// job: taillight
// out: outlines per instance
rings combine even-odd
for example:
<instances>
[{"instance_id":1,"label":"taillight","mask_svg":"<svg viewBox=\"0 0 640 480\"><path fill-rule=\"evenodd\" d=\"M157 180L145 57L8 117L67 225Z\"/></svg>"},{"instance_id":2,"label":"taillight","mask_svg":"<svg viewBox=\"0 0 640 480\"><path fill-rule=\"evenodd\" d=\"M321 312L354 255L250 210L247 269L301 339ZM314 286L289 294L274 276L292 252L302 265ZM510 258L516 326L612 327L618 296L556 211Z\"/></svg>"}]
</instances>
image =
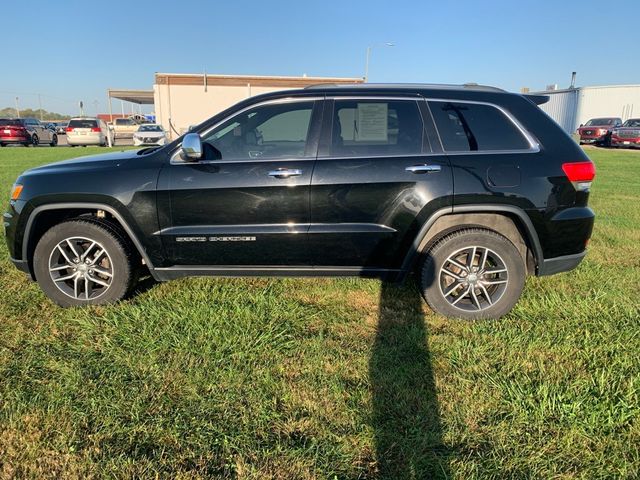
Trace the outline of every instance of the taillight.
<instances>
[{"instance_id":1,"label":"taillight","mask_svg":"<svg viewBox=\"0 0 640 480\"><path fill-rule=\"evenodd\" d=\"M92 129L91 127L91 132L101 132L101 129L98 127L93 127Z\"/></svg>"},{"instance_id":2,"label":"taillight","mask_svg":"<svg viewBox=\"0 0 640 480\"><path fill-rule=\"evenodd\" d=\"M66 127L65 130L67 132L72 132L74 129L71 127Z\"/></svg>"},{"instance_id":3,"label":"taillight","mask_svg":"<svg viewBox=\"0 0 640 480\"><path fill-rule=\"evenodd\" d=\"M596 175L595 166L593 162L587 161L589 162L585 162L563 163L562 168L569 181L571 181L577 191L581 191L588 192L591 186L592 181Z\"/></svg>"}]
</instances>

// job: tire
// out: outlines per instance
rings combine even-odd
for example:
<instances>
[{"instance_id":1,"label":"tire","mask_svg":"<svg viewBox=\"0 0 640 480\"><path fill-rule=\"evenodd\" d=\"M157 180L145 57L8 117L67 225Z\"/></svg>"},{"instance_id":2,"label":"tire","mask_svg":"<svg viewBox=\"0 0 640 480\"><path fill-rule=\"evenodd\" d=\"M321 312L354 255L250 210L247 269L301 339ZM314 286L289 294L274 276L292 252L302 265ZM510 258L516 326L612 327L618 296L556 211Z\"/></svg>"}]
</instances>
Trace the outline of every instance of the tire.
<instances>
[{"instance_id":1,"label":"tire","mask_svg":"<svg viewBox=\"0 0 640 480\"><path fill-rule=\"evenodd\" d=\"M55 133L52 137L52 139L49 145L52 147L56 147L58 143L58 139L56 134Z\"/></svg>"},{"instance_id":2,"label":"tire","mask_svg":"<svg viewBox=\"0 0 640 480\"><path fill-rule=\"evenodd\" d=\"M35 249L33 261L35 277L45 294L57 304L63 307L106 304L115 302L125 297L135 283L137 276L134 260L135 256L133 249L125 235L110 223L86 219L77 219L58 224L46 232L39 241Z\"/></svg>"},{"instance_id":3,"label":"tire","mask_svg":"<svg viewBox=\"0 0 640 480\"><path fill-rule=\"evenodd\" d=\"M508 313L518 301L522 292L526 276L525 264L518 250L508 239L494 231L476 228L471 228L454 232L440 240L429 250L423 263L420 278L420 284L423 297L432 310L445 316L473 320L488 318L497 319Z\"/></svg>"},{"instance_id":4,"label":"tire","mask_svg":"<svg viewBox=\"0 0 640 480\"><path fill-rule=\"evenodd\" d=\"M39 145L39 140L38 136L34 134L31 139L31 145L35 147Z\"/></svg>"},{"instance_id":5,"label":"tire","mask_svg":"<svg viewBox=\"0 0 640 480\"><path fill-rule=\"evenodd\" d=\"M6 145L7 144L1 143L0 142L0 147L5 147Z\"/></svg>"}]
</instances>

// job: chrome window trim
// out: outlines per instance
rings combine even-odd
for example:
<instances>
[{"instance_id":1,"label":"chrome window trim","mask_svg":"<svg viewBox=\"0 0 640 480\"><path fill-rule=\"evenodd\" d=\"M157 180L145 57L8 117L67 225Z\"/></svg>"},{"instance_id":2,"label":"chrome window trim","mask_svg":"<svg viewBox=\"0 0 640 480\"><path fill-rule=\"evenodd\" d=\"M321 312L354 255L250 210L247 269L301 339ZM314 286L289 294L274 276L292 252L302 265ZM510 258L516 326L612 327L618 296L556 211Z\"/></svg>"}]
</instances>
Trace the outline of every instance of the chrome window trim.
<instances>
[{"instance_id":1,"label":"chrome window trim","mask_svg":"<svg viewBox=\"0 0 640 480\"><path fill-rule=\"evenodd\" d=\"M429 102L443 102L460 103L484 105L495 108L503 114L507 119L511 121L518 130L522 134L529 144L529 148L517 149L494 150L456 151L448 151L442 143L443 151L446 155L465 155L488 154L503 154L526 153L536 153L540 152L540 144L533 137L508 110L499 105L490 102L469 100L463 100L444 98L424 98L430 111ZM434 125L441 140L441 136L434 118Z\"/></svg>"},{"instance_id":2,"label":"chrome window trim","mask_svg":"<svg viewBox=\"0 0 640 480\"><path fill-rule=\"evenodd\" d=\"M266 159L246 159L216 160L188 162L181 159L176 159L180 153L182 143L180 142L176 147L175 151L170 155L170 165L184 165L232 163L272 162L273 161L302 161L315 160L315 157L301 157ZM324 100L324 96L314 96L310 97L289 97L263 101L258 103L252 104L224 118L220 121L213 125L203 132L198 134L202 137L205 136L225 122L242 113L248 110L266 105L292 103L296 103L308 101L313 102ZM198 132L189 132L193 134Z\"/></svg>"}]
</instances>

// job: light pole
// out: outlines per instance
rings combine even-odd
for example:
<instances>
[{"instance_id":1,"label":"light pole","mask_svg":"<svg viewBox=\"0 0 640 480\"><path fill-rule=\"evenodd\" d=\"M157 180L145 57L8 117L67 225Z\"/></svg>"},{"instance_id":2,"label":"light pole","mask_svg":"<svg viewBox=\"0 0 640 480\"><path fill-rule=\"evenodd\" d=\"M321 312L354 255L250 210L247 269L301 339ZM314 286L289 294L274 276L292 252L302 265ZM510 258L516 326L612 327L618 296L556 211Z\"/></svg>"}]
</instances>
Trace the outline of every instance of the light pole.
<instances>
[{"instance_id":1,"label":"light pole","mask_svg":"<svg viewBox=\"0 0 640 480\"><path fill-rule=\"evenodd\" d=\"M19 97L16 96L15 99L16 112L17 118L20 118L19 101Z\"/></svg>"},{"instance_id":2,"label":"light pole","mask_svg":"<svg viewBox=\"0 0 640 480\"><path fill-rule=\"evenodd\" d=\"M391 47L395 46L395 44L390 42L386 42L386 43L368 46L367 48L366 55L366 61L365 70L364 81L367 82L368 80L369 67L371 51L373 48L380 47Z\"/></svg>"}]
</instances>

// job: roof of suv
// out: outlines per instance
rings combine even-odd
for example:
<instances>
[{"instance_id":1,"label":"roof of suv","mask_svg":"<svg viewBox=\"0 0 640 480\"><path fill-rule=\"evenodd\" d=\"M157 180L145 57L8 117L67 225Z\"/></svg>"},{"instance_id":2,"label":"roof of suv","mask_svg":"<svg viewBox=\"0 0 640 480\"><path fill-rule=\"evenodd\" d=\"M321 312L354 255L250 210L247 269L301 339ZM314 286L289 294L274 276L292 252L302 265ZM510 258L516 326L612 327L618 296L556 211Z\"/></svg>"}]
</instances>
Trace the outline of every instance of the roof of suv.
<instances>
[{"instance_id":1,"label":"roof of suv","mask_svg":"<svg viewBox=\"0 0 640 480\"><path fill-rule=\"evenodd\" d=\"M345 90L407 90L411 91L420 90L441 90L452 91L450 90L467 91L471 90L478 91L506 93L506 91L497 87L476 84L470 83L458 85L454 84L446 84L394 83L364 83L360 84L318 84L309 86L304 89L309 90L324 90L328 91Z\"/></svg>"}]
</instances>

